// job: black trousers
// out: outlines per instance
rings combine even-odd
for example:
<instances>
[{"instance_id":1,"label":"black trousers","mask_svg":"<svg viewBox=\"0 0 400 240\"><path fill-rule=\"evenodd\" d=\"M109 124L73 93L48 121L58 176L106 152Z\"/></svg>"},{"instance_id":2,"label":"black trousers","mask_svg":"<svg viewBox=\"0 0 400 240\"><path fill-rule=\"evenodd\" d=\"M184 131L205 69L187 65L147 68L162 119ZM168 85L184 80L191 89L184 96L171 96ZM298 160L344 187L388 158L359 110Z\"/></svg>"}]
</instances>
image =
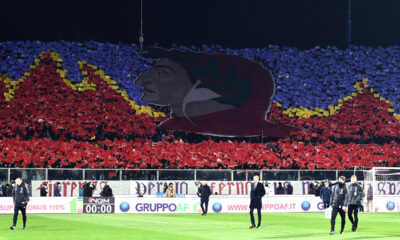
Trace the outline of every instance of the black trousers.
<instances>
[{"instance_id":1,"label":"black trousers","mask_svg":"<svg viewBox=\"0 0 400 240\"><path fill-rule=\"evenodd\" d=\"M207 213L208 209L208 207L209 199L201 199L200 205L203 212L203 213Z\"/></svg>"},{"instance_id":2,"label":"black trousers","mask_svg":"<svg viewBox=\"0 0 400 240\"><path fill-rule=\"evenodd\" d=\"M356 229L358 225L358 216L359 206L357 205L349 205L348 208L348 217L350 221L353 225L353 229L354 228ZM353 217L353 213L354 215L354 220Z\"/></svg>"},{"instance_id":3,"label":"black trousers","mask_svg":"<svg viewBox=\"0 0 400 240\"><path fill-rule=\"evenodd\" d=\"M343 209L338 207L339 206L332 206L331 224L331 231L334 231L335 227L335 222L337 214L339 213L341 218L341 233L344 230L345 224L346 215L344 210Z\"/></svg>"},{"instance_id":4,"label":"black trousers","mask_svg":"<svg viewBox=\"0 0 400 240\"><path fill-rule=\"evenodd\" d=\"M323 202L324 206L324 210L325 209L329 208L330 204L329 202Z\"/></svg>"},{"instance_id":5,"label":"black trousers","mask_svg":"<svg viewBox=\"0 0 400 240\"><path fill-rule=\"evenodd\" d=\"M255 221L253 213L254 209L255 208L250 208L250 212L251 224L254 225L255 225ZM258 221L258 225L256 226L260 226L261 224L261 208L257 208Z\"/></svg>"},{"instance_id":6,"label":"black trousers","mask_svg":"<svg viewBox=\"0 0 400 240\"><path fill-rule=\"evenodd\" d=\"M16 205L15 204L14 209L13 226L16 226L18 215L19 211L21 211L23 218L23 225L25 228L26 224L27 217L26 214L26 207L21 205Z\"/></svg>"}]
</instances>

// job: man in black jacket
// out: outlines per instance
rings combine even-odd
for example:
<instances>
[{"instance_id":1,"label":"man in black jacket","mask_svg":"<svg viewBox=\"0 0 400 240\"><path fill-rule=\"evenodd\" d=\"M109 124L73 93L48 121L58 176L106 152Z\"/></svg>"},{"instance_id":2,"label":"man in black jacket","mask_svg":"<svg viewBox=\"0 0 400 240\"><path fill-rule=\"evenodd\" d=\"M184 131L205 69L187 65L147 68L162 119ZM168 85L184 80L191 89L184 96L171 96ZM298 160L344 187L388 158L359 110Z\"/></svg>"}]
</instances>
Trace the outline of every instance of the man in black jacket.
<instances>
[{"instance_id":1,"label":"man in black jacket","mask_svg":"<svg viewBox=\"0 0 400 240\"><path fill-rule=\"evenodd\" d=\"M288 183L285 183L285 186L284 191L286 195L292 195L293 193L293 187L290 182L286 182Z\"/></svg>"},{"instance_id":2,"label":"man in black jacket","mask_svg":"<svg viewBox=\"0 0 400 240\"><path fill-rule=\"evenodd\" d=\"M345 226L345 222L346 216L345 212L348 206L349 194L345 184L345 180L346 180L344 176L340 176L339 178L339 182L334 188L331 197L330 203L332 207L331 224L331 230L330 234L332 235L335 234L334 230L335 226L335 222L337 214L339 213L341 217L341 229L340 234L343 234L343 231Z\"/></svg>"},{"instance_id":3,"label":"man in black jacket","mask_svg":"<svg viewBox=\"0 0 400 240\"><path fill-rule=\"evenodd\" d=\"M317 185L316 181L314 181L310 183L309 188L309 194L311 195L315 195L315 190L317 186Z\"/></svg>"},{"instance_id":4,"label":"man in black jacket","mask_svg":"<svg viewBox=\"0 0 400 240\"><path fill-rule=\"evenodd\" d=\"M91 197L93 196L93 192L95 189L95 187L93 183L89 182L87 182L87 183L83 185L83 196L86 197Z\"/></svg>"},{"instance_id":5,"label":"man in black jacket","mask_svg":"<svg viewBox=\"0 0 400 240\"><path fill-rule=\"evenodd\" d=\"M320 197L320 193L321 189L323 186L323 182L322 181L318 183L317 184L315 188L315 192L314 193L316 197Z\"/></svg>"},{"instance_id":6,"label":"man in black jacket","mask_svg":"<svg viewBox=\"0 0 400 240\"><path fill-rule=\"evenodd\" d=\"M113 197L113 193L111 188L107 183L103 188L102 192L100 194L101 197Z\"/></svg>"},{"instance_id":7,"label":"man in black jacket","mask_svg":"<svg viewBox=\"0 0 400 240\"><path fill-rule=\"evenodd\" d=\"M61 183L59 182L57 182L54 188L54 197L61 197Z\"/></svg>"},{"instance_id":8,"label":"man in black jacket","mask_svg":"<svg viewBox=\"0 0 400 240\"><path fill-rule=\"evenodd\" d=\"M258 219L258 223L257 228L260 228L261 222L261 214L262 202L262 198L265 194L265 190L264 185L259 182L259 176L255 175L253 178L253 182L251 185L250 200L251 198L250 205L250 210L251 224L250 228L255 228L255 222L253 212L255 208L257 209Z\"/></svg>"},{"instance_id":9,"label":"man in black jacket","mask_svg":"<svg viewBox=\"0 0 400 240\"><path fill-rule=\"evenodd\" d=\"M201 186L199 187L197 195L201 198L201 202L200 204L202 211L203 211L202 216L207 214L208 208L209 197L211 194L211 190L210 188L204 180L202 183L201 181Z\"/></svg>"},{"instance_id":10,"label":"man in black jacket","mask_svg":"<svg viewBox=\"0 0 400 240\"><path fill-rule=\"evenodd\" d=\"M362 188L357 182L357 178L354 174L351 178L351 183L348 188L349 192L348 215L349 219L352 224L352 231L355 232L357 231L358 223L358 215L359 207L361 206L361 202L364 196L364 192ZM354 214L354 220L353 217L353 212Z\"/></svg>"},{"instance_id":11,"label":"man in black jacket","mask_svg":"<svg viewBox=\"0 0 400 240\"><path fill-rule=\"evenodd\" d=\"M45 182L40 189L40 196L43 197L47 197L48 192L47 191L47 185Z\"/></svg>"},{"instance_id":12,"label":"man in black jacket","mask_svg":"<svg viewBox=\"0 0 400 240\"><path fill-rule=\"evenodd\" d=\"M281 181L280 183L279 181L278 186L276 189L275 194L277 195L281 195L285 194L285 191L283 187Z\"/></svg>"},{"instance_id":13,"label":"man in black jacket","mask_svg":"<svg viewBox=\"0 0 400 240\"><path fill-rule=\"evenodd\" d=\"M10 228L11 230L15 230L18 216L18 212L21 211L23 218L23 228L25 231L26 225L26 221L27 217L26 214L26 207L29 200L29 194L27 189L25 185L23 184L22 183L22 179L18 177L15 181L16 185L13 189L12 194L14 205L14 211L13 224Z\"/></svg>"},{"instance_id":14,"label":"man in black jacket","mask_svg":"<svg viewBox=\"0 0 400 240\"><path fill-rule=\"evenodd\" d=\"M15 186L16 186L15 182L14 180L11 184L11 185L8 186L7 191L7 195L8 197L12 197L12 193Z\"/></svg>"}]
</instances>

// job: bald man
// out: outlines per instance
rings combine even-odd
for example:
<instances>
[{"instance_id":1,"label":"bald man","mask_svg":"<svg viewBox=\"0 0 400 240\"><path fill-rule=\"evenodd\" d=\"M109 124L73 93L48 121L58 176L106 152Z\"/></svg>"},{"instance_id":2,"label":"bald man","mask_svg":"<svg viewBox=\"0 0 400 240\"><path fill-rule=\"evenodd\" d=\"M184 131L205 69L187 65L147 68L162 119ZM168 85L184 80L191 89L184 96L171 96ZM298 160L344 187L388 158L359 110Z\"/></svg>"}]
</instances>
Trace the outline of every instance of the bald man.
<instances>
[{"instance_id":1,"label":"bald man","mask_svg":"<svg viewBox=\"0 0 400 240\"><path fill-rule=\"evenodd\" d=\"M16 184L14 188L12 193L14 205L14 211L13 224L10 228L11 230L15 230L19 211L21 211L23 218L23 230L25 230L26 226L26 222L27 218L26 213L26 207L29 200L29 193L26 187L22 182L22 178L17 178L15 181Z\"/></svg>"},{"instance_id":2,"label":"bald man","mask_svg":"<svg viewBox=\"0 0 400 240\"><path fill-rule=\"evenodd\" d=\"M250 205L250 210L251 224L250 228L255 228L255 221L253 213L254 209L257 209L258 219L258 223L257 228L260 228L261 224L261 218L262 198L262 197L266 194L264 186L259 181L259 176L255 175L253 178L253 182L251 185L250 200L251 198Z\"/></svg>"},{"instance_id":3,"label":"bald man","mask_svg":"<svg viewBox=\"0 0 400 240\"><path fill-rule=\"evenodd\" d=\"M348 188L349 192L348 214L349 219L352 224L352 230L353 232L357 232L358 224L358 212L360 207L362 207L362 201L364 197L364 192L362 188L357 182L357 178L354 174L351 178L351 183ZM353 217L353 213L354 215L354 220Z\"/></svg>"},{"instance_id":4,"label":"bald man","mask_svg":"<svg viewBox=\"0 0 400 240\"><path fill-rule=\"evenodd\" d=\"M210 188L205 181L202 181L201 184L201 186L199 187L197 195L201 198L201 202L200 204L203 214L202 212L202 216L203 216L207 214L208 208L209 197L211 194L211 190Z\"/></svg>"}]
</instances>

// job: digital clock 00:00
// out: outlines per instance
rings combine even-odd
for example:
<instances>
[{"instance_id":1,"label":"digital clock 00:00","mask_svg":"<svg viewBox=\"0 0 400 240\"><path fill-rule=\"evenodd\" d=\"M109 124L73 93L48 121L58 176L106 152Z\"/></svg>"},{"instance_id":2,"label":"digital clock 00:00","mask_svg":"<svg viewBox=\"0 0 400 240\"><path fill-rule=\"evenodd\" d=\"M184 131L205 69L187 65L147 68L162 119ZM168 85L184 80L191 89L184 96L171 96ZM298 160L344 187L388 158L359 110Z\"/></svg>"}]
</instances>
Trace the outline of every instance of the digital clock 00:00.
<instances>
[{"instance_id":1,"label":"digital clock 00:00","mask_svg":"<svg viewBox=\"0 0 400 240\"><path fill-rule=\"evenodd\" d=\"M115 201L114 197L107 198L99 197L93 197L89 198L84 198L83 201L83 213L114 213L115 211Z\"/></svg>"}]
</instances>

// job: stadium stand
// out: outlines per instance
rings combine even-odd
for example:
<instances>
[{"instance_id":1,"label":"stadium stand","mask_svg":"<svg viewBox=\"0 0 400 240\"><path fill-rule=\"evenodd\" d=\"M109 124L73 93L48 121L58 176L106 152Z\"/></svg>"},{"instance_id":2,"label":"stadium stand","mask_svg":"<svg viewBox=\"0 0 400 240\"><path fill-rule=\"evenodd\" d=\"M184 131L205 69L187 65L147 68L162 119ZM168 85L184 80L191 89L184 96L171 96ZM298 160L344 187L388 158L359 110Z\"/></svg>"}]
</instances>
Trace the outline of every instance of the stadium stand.
<instances>
[{"instance_id":1,"label":"stadium stand","mask_svg":"<svg viewBox=\"0 0 400 240\"><path fill-rule=\"evenodd\" d=\"M259 169L263 168L284 169L345 169L359 167L399 166L400 138L400 81L392 81L399 78L400 72L396 64L400 59L400 47L377 48L353 47L343 50L333 47L299 50L295 48L271 46L261 49L225 49L220 46L208 46L197 47L172 46L183 51L218 52L244 56L260 62L273 73L276 83L275 93L267 119L273 122L296 126L302 130L280 139L219 137L181 132L166 132L157 128L158 124L169 117L169 110L150 106L141 100L142 90L133 81L151 66L152 60L137 56L137 45L100 43L96 42L26 42L0 42L0 150L0 167L104 168L216 168Z\"/></svg>"}]
</instances>

